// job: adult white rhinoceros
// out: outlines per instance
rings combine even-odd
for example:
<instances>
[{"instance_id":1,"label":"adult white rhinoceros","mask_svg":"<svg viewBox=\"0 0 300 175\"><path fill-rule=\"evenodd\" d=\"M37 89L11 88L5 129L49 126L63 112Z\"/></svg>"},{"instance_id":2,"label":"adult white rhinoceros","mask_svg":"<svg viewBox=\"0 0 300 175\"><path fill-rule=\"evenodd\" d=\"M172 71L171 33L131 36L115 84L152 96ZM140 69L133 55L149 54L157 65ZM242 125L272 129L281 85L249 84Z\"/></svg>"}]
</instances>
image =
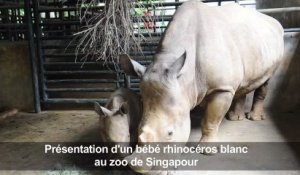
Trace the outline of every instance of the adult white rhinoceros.
<instances>
[{"instance_id":1,"label":"adult white rhinoceros","mask_svg":"<svg viewBox=\"0 0 300 175\"><path fill-rule=\"evenodd\" d=\"M254 10L244 8L236 4L232 4L219 7L212 7L197 1L190 1L183 4L176 12L172 20L169 24L161 40L153 61L147 69L141 65L125 56L119 59L126 73L142 77L140 86L144 110L139 129L139 142L187 142L190 132L190 110L205 100L206 104L205 115L201 123L202 136L200 142L214 141L222 119L232 104L232 110L228 117L234 120L241 119L244 115L244 111L240 110L243 105L245 95L251 91L255 90L253 107L248 117L253 120L260 120L264 118L263 101L266 95L268 81L282 60L284 47L282 26L274 19Z\"/></svg>"}]
</instances>

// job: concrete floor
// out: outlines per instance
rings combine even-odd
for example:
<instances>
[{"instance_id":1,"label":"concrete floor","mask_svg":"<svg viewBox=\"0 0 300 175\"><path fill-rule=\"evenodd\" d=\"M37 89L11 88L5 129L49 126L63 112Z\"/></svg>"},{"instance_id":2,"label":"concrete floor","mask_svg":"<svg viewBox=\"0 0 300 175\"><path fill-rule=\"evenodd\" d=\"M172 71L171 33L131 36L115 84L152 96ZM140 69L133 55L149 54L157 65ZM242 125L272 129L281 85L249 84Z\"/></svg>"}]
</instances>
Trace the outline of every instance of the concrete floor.
<instances>
[{"instance_id":1,"label":"concrete floor","mask_svg":"<svg viewBox=\"0 0 300 175\"><path fill-rule=\"evenodd\" d=\"M96 114L92 111L46 111L39 114L19 113L15 116L0 122L0 138L1 142L90 142L99 141L98 132L98 119ZM300 142L300 114L296 113L284 113L280 114L269 114L270 117L263 121L250 121L246 119L242 121L235 122L224 119L219 132L219 140L225 142L292 142ZM174 174L186 175L201 174L218 175L216 174L257 175L275 175L288 174L293 175L300 174L300 171L179 171ZM130 171L122 172L117 172L79 171L79 168L74 167L74 171L0 171L0 174L45 174L49 175L56 174L70 174L74 175L81 174L127 174L136 174ZM192 113L192 129L190 141L197 142L200 138L201 134L200 129L200 119L198 113ZM9 156L9 152L5 152L5 147L0 156L0 165L9 164L9 159L5 159ZM291 161L300 161L300 158L292 156L292 150L290 150ZM34 159L31 163L36 163ZM300 167L300 162L293 162L299 164ZM19 154L22 155L22 149Z\"/></svg>"}]
</instances>

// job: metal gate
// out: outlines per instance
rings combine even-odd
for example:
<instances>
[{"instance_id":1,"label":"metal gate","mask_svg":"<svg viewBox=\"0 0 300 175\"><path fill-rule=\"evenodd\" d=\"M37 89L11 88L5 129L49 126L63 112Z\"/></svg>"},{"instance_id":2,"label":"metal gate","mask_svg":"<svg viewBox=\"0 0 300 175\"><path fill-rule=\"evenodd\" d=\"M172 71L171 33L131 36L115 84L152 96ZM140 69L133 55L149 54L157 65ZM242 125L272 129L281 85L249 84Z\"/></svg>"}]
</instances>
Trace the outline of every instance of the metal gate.
<instances>
[{"instance_id":1,"label":"metal gate","mask_svg":"<svg viewBox=\"0 0 300 175\"><path fill-rule=\"evenodd\" d=\"M72 34L79 31L81 26L78 17L78 12L76 6L76 1L66 3L56 0L50 2L46 0L44 1L32 0L33 4L34 19L37 21L34 25L36 36L36 43L39 62L39 78L41 97L41 103L46 107L52 104L66 104L73 105L78 104L82 105L86 104L90 104L96 101L101 103L105 103L110 92L114 91L121 86L126 86L134 90L138 91L139 79L133 78L126 81L125 76L120 72L113 71L112 62L105 65L101 62L90 61L86 62L80 61L75 62L74 48L77 47L74 44L68 45L73 38ZM142 43L143 53L139 53L131 52L131 57L146 65L150 63L162 31L158 31L154 26L153 32L144 34L145 37L151 37L151 41ZM168 15L157 18L155 22L170 21L172 15ZM161 5L167 7L171 6L176 7L182 3L168 3ZM151 4L145 6L151 8Z\"/></svg>"},{"instance_id":2,"label":"metal gate","mask_svg":"<svg viewBox=\"0 0 300 175\"><path fill-rule=\"evenodd\" d=\"M44 2L33 0L33 6L34 18L37 22L35 23L36 41L37 51L39 59L39 74L41 98L42 104L46 107L51 104L88 104L97 101L104 104L107 96L105 96L107 92L112 92L120 86L121 81L119 73L109 70L107 66L104 66L102 62L87 62L79 61L75 62L75 45L69 42L73 39L73 33L80 31L80 26L77 8L75 7L76 3L63 3L60 1Z\"/></svg>"}]
</instances>

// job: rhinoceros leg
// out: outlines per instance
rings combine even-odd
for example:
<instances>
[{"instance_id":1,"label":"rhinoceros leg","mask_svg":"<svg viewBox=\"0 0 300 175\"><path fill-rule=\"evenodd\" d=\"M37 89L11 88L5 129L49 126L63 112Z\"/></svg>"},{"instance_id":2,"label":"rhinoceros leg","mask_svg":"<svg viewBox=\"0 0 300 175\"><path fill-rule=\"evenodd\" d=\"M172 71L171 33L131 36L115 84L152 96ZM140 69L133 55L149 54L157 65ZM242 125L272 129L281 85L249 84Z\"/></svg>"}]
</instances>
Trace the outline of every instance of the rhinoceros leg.
<instances>
[{"instance_id":1,"label":"rhinoceros leg","mask_svg":"<svg viewBox=\"0 0 300 175\"><path fill-rule=\"evenodd\" d=\"M233 94L230 92L218 92L216 93L211 95L208 100L206 108L205 115L201 122L201 126L202 136L200 140L200 142L212 142L216 141L216 137L218 130L220 124L226 113L230 107L233 98Z\"/></svg>"},{"instance_id":2,"label":"rhinoceros leg","mask_svg":"<svg viewBox=\"0 0 300 175\"><path fill-rule=\"evenodd\" d=\"M249 114L248 112L247 118L251 120L264 120L266 115L264 111L263 104L265 98L267 94L267 91L268 81L261 86L257 89L255 90L254 95L252 108L250 112Z\"/></svg>"},{"instance_id":3,"label":"rhinoceros leg","mask_svg":"<svg viewBox=\"0 0 300 175\"><path fill-rule=\"evenodd\" d=\"M243 120L245 117L244 106L246 98L246 95L245 95L241 97L239 97L234 99L230 109L227 115L227 119L230 120L234 121Z\"/></svg>"}]
</instances>

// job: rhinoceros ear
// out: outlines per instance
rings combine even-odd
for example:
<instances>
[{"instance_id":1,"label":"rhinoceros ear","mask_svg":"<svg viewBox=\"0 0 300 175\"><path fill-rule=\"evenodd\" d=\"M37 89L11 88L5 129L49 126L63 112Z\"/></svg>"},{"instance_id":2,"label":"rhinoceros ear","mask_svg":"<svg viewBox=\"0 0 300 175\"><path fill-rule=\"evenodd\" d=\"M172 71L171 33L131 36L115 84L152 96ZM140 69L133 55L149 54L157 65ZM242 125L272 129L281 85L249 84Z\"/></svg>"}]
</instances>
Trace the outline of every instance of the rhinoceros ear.
<instances>
[{"instance_id":1,"label":"rhinoceros ear","mask_svg":"<svg viewBox=\"0 0 300 175\"><path fill-rule=\"evenodd\" d=\"M177 78L181 76L180 72L185 63L186 59L186 50L172 65L170 70L170 74L176 76L177 76Z\"/></svg>"},{"instance_id":2,"label":"rhinoceros ear","mask_svg":"<svg viewBox=\"0 0 300 175\"><path fill-rule=\"evenodd\" d=\"M147 68L137 62L129 58L127 54L122 54L122 56L121 54L119 58L119 62L121 66L121 67L127 75L138 76L138 77L142 77L145 72L146 69Z\"/></svg>"},{"instance_id":3,"label":"rhinoceros ear","mask_svg":"<svg viewBox=\"0 0 300 175\"><path fill-rule=\"evenodd\" d=\"M119 111L122 115L128 114L129 112L129 107L127 103L128 102L125 102L120 106Z\"/></svg>"},{"instance_id":4,"label":"rhinoceros ear","mask_svg":"<svg viewBox=\"0 0 300 175\"><path fill-rule=\"evenodd\" d=\"M99 116L103 118L111 116L113 113L113 112L106 108L101 106L99 103L95 102L94 104L94 108L96 112Z\"/></svg>"}]
</instances>

